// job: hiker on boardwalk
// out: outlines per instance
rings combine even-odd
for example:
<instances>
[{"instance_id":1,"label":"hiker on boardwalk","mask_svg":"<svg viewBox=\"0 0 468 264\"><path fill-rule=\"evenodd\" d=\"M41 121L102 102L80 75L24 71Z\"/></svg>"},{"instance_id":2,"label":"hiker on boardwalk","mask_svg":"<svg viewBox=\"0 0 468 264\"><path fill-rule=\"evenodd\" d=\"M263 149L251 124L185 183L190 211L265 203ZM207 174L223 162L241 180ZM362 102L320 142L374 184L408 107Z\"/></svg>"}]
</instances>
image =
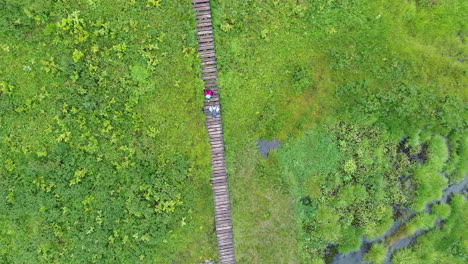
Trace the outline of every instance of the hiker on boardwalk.
<instances>
[{"instance_id":1,"label":"hiker on boardwalk","mask_svg":"<svg viewBox=\"0 0 468 264\"><path fill-rule=\"evenodd\" d=\"M206 99L209 100L210 100L213 94L213 90L211 89L204 89L204 94Z\"/></svg>"},{"instance_id":2,"label":"hiker on boardwalk","mask_svg":"<svg viewBox=\"0 0 468 264\"><path fill-rule=\"evenodd\" d=\"M217 105L213 105L209 107L209 110L212 116L212 118L216 118L220 110L219 106Z\"/></svg>"}]
</instances>

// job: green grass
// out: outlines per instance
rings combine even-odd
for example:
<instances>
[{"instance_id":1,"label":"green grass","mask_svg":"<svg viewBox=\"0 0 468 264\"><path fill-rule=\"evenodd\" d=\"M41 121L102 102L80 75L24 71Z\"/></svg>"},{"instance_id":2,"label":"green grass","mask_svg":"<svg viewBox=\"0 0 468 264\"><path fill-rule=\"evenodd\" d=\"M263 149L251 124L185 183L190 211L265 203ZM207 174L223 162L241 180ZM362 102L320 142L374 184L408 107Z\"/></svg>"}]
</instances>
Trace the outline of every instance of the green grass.
<instances>
[{"instance_id":1,"label":"green grass","mask_svg":"<svg viewBox=\"0 0 468 264\"><path fill-rule=\"evenodd\" d=\"M216 243L214 232L212 195L210 185L209 147L198 93L202 88L196 51L195 18L189 1L62 1L32 0L22 1L0 0L0 7L0 157L0 263L187 263L216 258Z\"/></svg>"},{"instance_id":2,"label":"green grass","mask_svg":"<svg viewBox=\"0 0 468 264\"><path fill-rule=\"evenodd\" d=\"M284 191L289 184L283 180L278 164L259 157L254 148L249 148L234 163L228 162L230 175L237 175L229 180L230 187L235 242L236 258L239 263L298 263L297 224L294 215L294 197L289 193Z\"/></svg>"},{"instance_id":3,"label":"green grass","mask_svg":"<svg viewBox=\"0 0 468 264\"><path fill-rule=\"evenodd\" d=\"M225 139L232 197L239 197L232 201L236 249L243 263L290 263L282 258L275 262L270 252L282 252L285 244L298 244L293 263L320 262L326 245L333 243L343 252L358 248L360 236L375 237L383 233L393 222L392 205L422 204L434 198L447 183L441 174L445 174L451 181L460 180L465 170L461 157L465 152L463 135L466 131L467 65L459 60L466 60L466 23L463 18L468 9L466 1L367 1L223 1L212 1L219 71L219 78L225 130ZM264 245L251 246L252 240L264 234L264 228L247 228L245 223L254 219L248 212L262 208L275 208L268 199L269 192L288 194L287 198L276 194L276 205L285 198L293 205L295 216L293 221L288 214L280 222L289 222L298 243L270 243L270 239L257 240ZM430 141L428 170L432 177L424 177L415 161L397 152L399 141L408 136L414 153ZM285 144L259 168L256 164L260 154L253 154L256 140L277 138ZM449 137L454 151L448 154L442 147L445 137ZM271 183L279 169L284 184ZM264 177L266 170L271 177Z\"/></svg>"},{"instance_id":4,"label":"green grass","mask_svg":"<svg viewBox=\"0 0 468 264\"><path fill-rule=\"evenodd\" d=\"M212 0L227 158L232 205L236 253L239 263L322 263L325 249L331 243L343 253L358 248L361 236L375 237L383 233L394 221L392 205L420 208L435 197L448 184L466 177L467 119L466 37L468 2L461 0L434 1L302 0L232 1ZM199 65L196 52L195 21L189 1L98 1L0 0L0 147L0 212L0 262L69 263L187 263L216 258L212 196L209 184L209 148L201 111ZM265 160L256 151L256 140L273 138L280 140L283 146ZM422 165L398 150L399 142L406 136L411 155L417 154L428 145L426 163ZM446 223L453 225L465 216L453 207ZM398 259L416 258L408 249ZM371 253L373 259L381 259L381 249Z\"/></svg>"}]
</instances>

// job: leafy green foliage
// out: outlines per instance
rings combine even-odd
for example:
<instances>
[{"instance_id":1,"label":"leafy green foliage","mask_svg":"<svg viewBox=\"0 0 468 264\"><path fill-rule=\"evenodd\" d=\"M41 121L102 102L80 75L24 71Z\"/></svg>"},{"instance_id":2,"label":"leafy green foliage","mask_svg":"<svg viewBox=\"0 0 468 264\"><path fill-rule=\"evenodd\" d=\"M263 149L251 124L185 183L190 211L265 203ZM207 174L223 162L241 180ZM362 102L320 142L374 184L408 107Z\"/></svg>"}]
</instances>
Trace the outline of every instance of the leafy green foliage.
<instances>
[{"instance_id":1,"label":"leafy green foliage","mask_svg":"<svg viewBox=\"0 0 468 264\"><path fill-rule=\"evenodd\" d=\"M21 1L1 0L0 7L0 133L0 263L152 263L193 262L216 257L215 240L213 232L211 193L209 183L209 151L200 108L203 102L195 98L202 87L198 77L195 35L193 31L196 22L188 1L65 1L33 0Z\"/></svg>"}]
</instances>

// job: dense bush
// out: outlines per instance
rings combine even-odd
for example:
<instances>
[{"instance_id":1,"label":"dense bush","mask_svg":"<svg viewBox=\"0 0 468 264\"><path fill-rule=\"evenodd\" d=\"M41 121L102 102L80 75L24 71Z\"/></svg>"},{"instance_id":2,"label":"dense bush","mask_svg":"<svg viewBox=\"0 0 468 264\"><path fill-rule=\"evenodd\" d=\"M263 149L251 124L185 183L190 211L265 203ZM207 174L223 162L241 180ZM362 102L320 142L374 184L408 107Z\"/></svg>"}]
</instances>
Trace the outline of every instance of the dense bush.
<instances>
[{"instance_id":1,"label":"dense bush","mask_svg":"<svg viewBox=\"0 0 468 264\"><path fill-rule=\"evenodd\" d=\"M451 212L451 208L448 204L444 203L437 203L439 204L434 204L431 209L433 214L442 219L445 220L450 216Z\"/></svg>"},{"instance_id":2,"label":"dense bush","mask_svg":"<svg viewBox=\"0 0 468 264\"><path fill-rule=\"evenodd\" d=\"M464 196L456 194L452 199L450 204L451 212L440 229L433 230L417 238L416 244L409 248L397 251L392 260L393 264L414 263L466 263L467 259L468 251L466 247L467 239L467 228L466 219L468 219L467 210L467 202Z\"/></svg>"},{"instance_id":3,"label":"dense bush","mask_svg":"<svg viewBox=\"0 0 468 264\"><path fill-rule=\"evenodd\" d=\"M363 259L363 260L373 264L379 264L384 262L386 255L386 250L384 246L380 244L373 244L370 250L366 254Z\"/></svg>"}]
</instances>

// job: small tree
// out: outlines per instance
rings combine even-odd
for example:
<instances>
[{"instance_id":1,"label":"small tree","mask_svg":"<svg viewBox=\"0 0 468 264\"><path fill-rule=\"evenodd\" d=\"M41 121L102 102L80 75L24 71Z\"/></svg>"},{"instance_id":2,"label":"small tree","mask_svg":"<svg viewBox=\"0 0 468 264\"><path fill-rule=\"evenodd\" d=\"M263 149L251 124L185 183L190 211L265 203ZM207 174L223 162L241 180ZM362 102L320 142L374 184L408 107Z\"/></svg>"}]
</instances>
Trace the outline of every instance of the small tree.
<instances>
[{"instance_id":1,"label":"small tree","mask_svg":"<svg viewBox=\"0 0 468 264\"><path fill-rule=\"evenodd\" d=\"M364 257L364 261L369 262L374 264L378 264L383 263L386 257L386 251L385 247L381 244L374 243L369 251L369 252L366 253Z\"/></svg>"},{"instance_id":2,"label":"small tree","mask_svg":"<svg viewBox=\"0 0 468 264\"><path fill-rule=\"evenodd\" d=\"M441 204L434 204L432 207L432 213L436 215L438 217L444 220L445 220L449 217L451 213L451 209L450 205L443 203L439 203Z\"/></svg>"}]
</instances>

